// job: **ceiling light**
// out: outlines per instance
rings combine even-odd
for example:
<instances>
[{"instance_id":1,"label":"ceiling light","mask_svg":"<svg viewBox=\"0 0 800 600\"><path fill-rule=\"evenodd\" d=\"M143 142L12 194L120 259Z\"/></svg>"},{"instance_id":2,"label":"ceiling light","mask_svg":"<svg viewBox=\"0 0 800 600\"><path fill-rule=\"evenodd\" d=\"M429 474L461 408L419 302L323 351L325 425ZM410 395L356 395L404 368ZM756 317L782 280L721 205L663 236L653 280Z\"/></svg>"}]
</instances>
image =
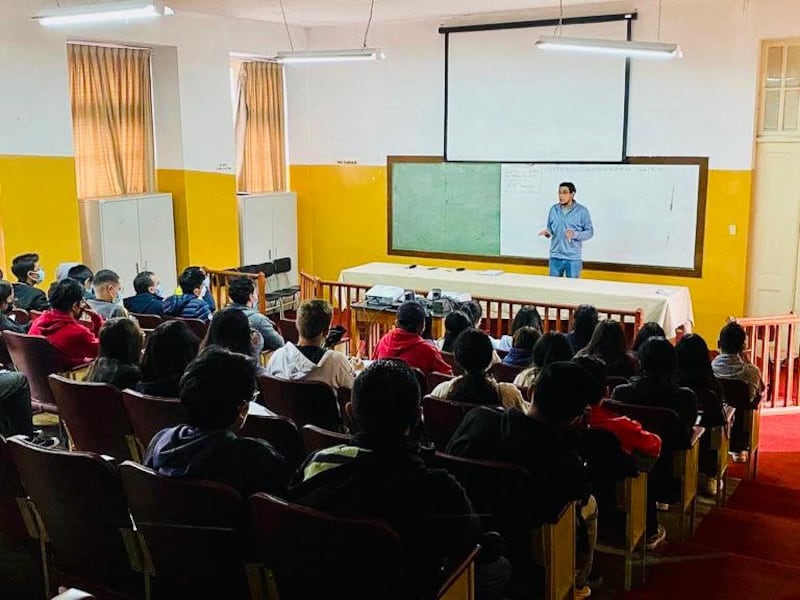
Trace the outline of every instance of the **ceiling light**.
<instances>
[{"instance_id":1,"label":"ceiling light","mask_svg":"<svg viewBox=\"0 0 800 600\"><path fill-rule=\"evenodd\" d=\"M361 48L363 49L341 50L321 50L278 52L276 58L279 63L288 64L321 63L363 61L371 61L384 59L385 55L382 50L373 48Z\"/></svg>"},{"instance_id":2,"label":"ceiling light","mask_svg":"<svg viewBox=\"0 0 800 600\"><path fill-rule=\"evenodd\" d=\"M560 36L542 36L535 44L538 48L548 50L557 50L634 57L659 58L673 58L682 56L680 45L657 42L644 42L598 39L564 37Z\"/></svg>"},{"instance_id":3,"label":"ceiling light","mask_svg":"<svg viewBox=\"0 0 800 600\"><path fill-rule=\"evenodd\" d=\"M149 18L175 14L172 9L159 0L125 0L117 2L102 2L97 4L63 7L42 13L32 19L44 26L55 26L122 21L144 18Z\"/></svg>"}]
</instances>

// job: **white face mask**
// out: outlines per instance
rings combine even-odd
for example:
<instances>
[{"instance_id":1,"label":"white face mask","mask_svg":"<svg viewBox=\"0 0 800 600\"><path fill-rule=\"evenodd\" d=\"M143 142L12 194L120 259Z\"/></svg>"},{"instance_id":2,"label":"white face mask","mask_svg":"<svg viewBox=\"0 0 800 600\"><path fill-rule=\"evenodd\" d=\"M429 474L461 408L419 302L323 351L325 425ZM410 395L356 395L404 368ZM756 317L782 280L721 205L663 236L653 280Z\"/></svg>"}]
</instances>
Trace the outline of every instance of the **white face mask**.
<instances>
[{"instance_id":1,"label":"white face mask","mask_svg":"<svg viewBox=\"0 0 800 600\"><path fill-rule=\"evenodd\" d=\"M158 296L162 298L164 297L163 294L163 290L161 284L159 283L155 288L155 289L154 293Z\"/></svg>"},{"instance_id":2,"label":"white face mask","mask_svg":"<svg viewBox=\"0 0 800 600\"><path fill-rule=\"evenodd\" d=\"M37 271L32 271L30 272L35 274L31 277L31 278L35 280L36 283L40 283L44 281L45 277L45 271L44 269L40 267Z\"/></svg>"}]
</instances>

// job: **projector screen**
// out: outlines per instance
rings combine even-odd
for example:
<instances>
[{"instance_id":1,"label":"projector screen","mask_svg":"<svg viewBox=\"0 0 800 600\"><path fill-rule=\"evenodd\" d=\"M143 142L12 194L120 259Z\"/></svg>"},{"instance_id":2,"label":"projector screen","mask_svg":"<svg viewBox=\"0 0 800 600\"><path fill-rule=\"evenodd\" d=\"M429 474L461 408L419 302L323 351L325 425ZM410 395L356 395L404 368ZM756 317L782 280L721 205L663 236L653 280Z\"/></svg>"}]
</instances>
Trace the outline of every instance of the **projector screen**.
<instances>
[{"instance_id":1,"label":"projector screen","mask_svg":"<svg viewBox=\"0 0 800 600\"><path fill-rule=\"evenodd\" d=\"M552 26L449 33L446 94L446 161L542 162L620 162L623 158L625 83L625 59L620 57L541 50L534 45L541 35L553 35ZM627 29L626 21L562 26L562 36L626 40Z\"/></svg>"}]
</instances>

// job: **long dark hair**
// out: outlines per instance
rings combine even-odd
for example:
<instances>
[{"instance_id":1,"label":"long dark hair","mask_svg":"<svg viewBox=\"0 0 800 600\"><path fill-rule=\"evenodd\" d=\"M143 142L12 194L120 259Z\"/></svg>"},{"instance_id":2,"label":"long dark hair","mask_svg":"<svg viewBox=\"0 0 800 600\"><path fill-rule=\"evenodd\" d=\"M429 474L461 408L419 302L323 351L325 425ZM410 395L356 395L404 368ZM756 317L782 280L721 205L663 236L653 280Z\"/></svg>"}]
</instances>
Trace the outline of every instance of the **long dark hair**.
<instances>
[{"instance_id":1,"label":"long dark hair","mask_svg":"<svg viewBox=\"0 0 800 600\"><path fill-rule=\"evenodd\" d=\"M547 332L541 336L534 346L532 352L533 364L540 369L542 369L552 362L557 362L568 361L572 359L572 348L567 337L563 334L559 332Z\"/></svg>"},{"instance_id":2,"label":"long dark hair","mask_svg":"<svg viewBox=\"0 0 800 600\"><path fill-rule=\"evenodd\" d=\"M462 332L456 340L454 351L455 359L463 371L462 376L455 380L451 386L446 399L458 402L486 405L497 405L501 403L498 389L495 383L487 374L487 370L491 364L494 351L491 340L486 333L473 327Z\"/></svg>"},{"instance_id":3,"label":"long dark hair","mask_svg":"<svg viewBox=\"0 0 800 600\"><path fill-rule=\"evenodd\" d=\"M645 322L637 333L632 346L631 350L637 353L646 340L652 337L662 337L667 338L663 329L657 322Z\"/></svg>"},{"instance_id":4,"label":"long dark hair","mask_svg":"<svg viewBox=\"0 0 800 600\"><path fill-rule=\"evenodd\" d=\"M142 332L137 322L129 317L112 318L105 322L99 332L99 351L98 356L92 364L86 377L86 381L108 383L122 388L133 386L139 380L140 374L139 362L141 357L142 341Z\"/></svg>"},{"instance_id":5,"label":"long dark hair","mask_svg":"<svg viewBox=\"0 0 800 600\"><path fill-rule=\"evenodd\" d=\"M188 328L184 322L177 320L172 320L161 324L155 328L148 338L142 360L142 382L155 382L182 375L188 365L198 353L200 341Z\"/></svg>"},{"instance_id":6,"label":"long dark hair","mask_svg":"<svg viewBox=\"0 0 800 600\"><path fill-rule=\"evenodd\" d=\"M524 305L518 311L515 315L511 327L511 335L513 336L516 331L523 327L532 327L541 333L543 329L542 319L536 307L532 306Z\"/></svg>"},{"instance_id":7,"label":"long dark hair","mask_svg":"<svg viewBox=\"0 0 800 600\"><path fill-rule=\"evenodd\" d=\"M687 334L682 337L675 349L677 361L676 381L678 385L716 390L716 380L711 365L708 346L703 338L697 334Z\"/></svg>"},{"instance_id":8,"label":"long dark hair","mask_svg":"<svg viewBox=\"0 0 800 600\"><path fill-rule=\"evenodd\" d=\"M253 353L249 320L242 310L235 308L225 308L215 314L208 329L206 336L201 345L201 351L212 345L220 346L231 351L247 355L252 357Z\"/></svg>"},{"instance_id":9,"label":"long dark hair","mask_svg":"<svg viewBox=\"0 0 800 600\"><path fill-rule=\"evenodd\" d=\"M627 345L623 328L617 320L607 319L598 323L588 343L578 354L598 357L605 361L611 374L614 370L627 362Z\"/></svg>"},{"instance_id":10,"label":"long dark hair","mask_svg":"<svg viewBox=\"0 0 800 600\"><path fill-rule=\"evenodd\" d=\"M453 352L456 339L460 333L472 327L472 322L471 317L461 310L452 312L446 317L444 322L445 332L443 340L442 351L449 352Z\"/></svg>"}]
</instances>

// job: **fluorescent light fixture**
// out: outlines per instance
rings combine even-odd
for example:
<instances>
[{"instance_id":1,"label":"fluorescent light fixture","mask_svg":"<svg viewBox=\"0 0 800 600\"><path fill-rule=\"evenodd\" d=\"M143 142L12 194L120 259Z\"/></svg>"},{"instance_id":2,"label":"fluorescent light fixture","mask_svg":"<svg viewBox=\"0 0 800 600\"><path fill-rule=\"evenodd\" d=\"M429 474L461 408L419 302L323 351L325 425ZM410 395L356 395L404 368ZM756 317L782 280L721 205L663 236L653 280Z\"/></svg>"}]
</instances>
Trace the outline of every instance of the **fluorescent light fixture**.
<instances>
[{"instance_id":1,"label":"fluorescent light fixture","mask_svg":"<svg viewBox=\"0 0 800 600\"><path fill-rule=\"evenodd\" d=\"M135 19L148 18L175 14L172 9L159 0L125 0L117 2L103 2L95 4L65 7L46 12L32 19L44 26L56 26L124 21Z\"/></svg>"},{"instance_id":2,"label":"fluorescent light fixture","mask_svg":"<svg viewBox=\"0 0 800 600\"><path fill-rule=\"evenodd\" d=\"M371 61L384 59L385 55L382 50L373 48L362 48L364 49L342 50L322 50L277 52L276 60L280 63L287 64L320 63L346 62L361 61Z\"/></svg>"},{"instance_id":3,"label":"fluorescent light fixture","mask_svg":"<svg viewBox=\"0 0 800 600\"><path fill-rule=\"evenodd\" d=\"M682 56L680 45L655 42L644 42L598 39L565 37L557 36L542 36L536 43L537 48L548 50L558 50L588 53L647 58L673 58Z\"/></svg>"}]
</instances>

